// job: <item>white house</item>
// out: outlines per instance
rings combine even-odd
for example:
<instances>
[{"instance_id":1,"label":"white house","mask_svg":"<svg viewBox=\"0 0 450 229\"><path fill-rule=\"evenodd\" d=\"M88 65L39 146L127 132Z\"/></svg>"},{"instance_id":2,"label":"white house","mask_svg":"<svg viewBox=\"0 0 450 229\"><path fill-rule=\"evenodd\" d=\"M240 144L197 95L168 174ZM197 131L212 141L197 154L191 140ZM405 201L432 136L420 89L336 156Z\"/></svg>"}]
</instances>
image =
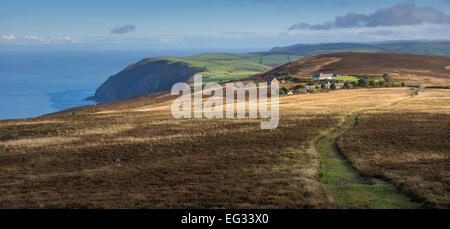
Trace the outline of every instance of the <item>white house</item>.
<instances>
[{"instance_id":1,"label":"white house","mask_svg":"<svg viewBox=\"0 0 450 229\"><path fill-rule=\"evenodd\" d=\"M340 89L344 88L344 83L335 83L336 89Z\"/></svg>"}]
</instances>

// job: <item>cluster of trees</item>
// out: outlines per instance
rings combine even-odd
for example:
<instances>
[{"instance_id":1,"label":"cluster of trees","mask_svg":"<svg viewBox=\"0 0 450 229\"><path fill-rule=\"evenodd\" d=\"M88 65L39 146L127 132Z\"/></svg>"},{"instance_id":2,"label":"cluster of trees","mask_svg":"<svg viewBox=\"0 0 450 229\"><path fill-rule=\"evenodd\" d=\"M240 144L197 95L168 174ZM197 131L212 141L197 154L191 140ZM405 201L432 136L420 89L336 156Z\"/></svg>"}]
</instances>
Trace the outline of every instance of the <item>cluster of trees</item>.
<instances>
[{"instance_id":1,"label":"cluster of trees","mask_svg":"<svg viewBox=\"0 0 450 229\"><path fill-rule=\"evenodd\" d=\"M347 89L358 88L374 88L379 87L377 88L384 87L404 87L407 85L403 82L399 84L394 82L394 80L389 74L384 74L381 76L382 80L372 80L374 77L364 75L362 76L358 76L359 80L357 81L352 81L332 80L326 81L328 80L322 81L310 81L306 84L310 86L315 86L316 89L326 89L326 85L329 81L331 83L330 90L336 90L336 83L340 83L344 82L343 88ZM283 86L280 90L280 94L287 94L290 90L295 91L305 88L305 85L299 84L289 89Z\"/></svg>"},{"instance_id":2,"label":"cluster of trees","mask_svg":"<svg viewBox=\"0 0 450 229\"><path fill-rule=\"evenodd\" d=\"M305 88L305 85L300 84L298 85L297 85L290 89L294 90L297 90Z\"/></svg>"},{"instance_id":3,"label":"cluster of trees","mask_svg":"<svg viewBox=\"0 0 450 229\"><path fill-rule=\"evenodd\" d=\"M282 87L279 91L280 96L281 95L286 94L289 92L289 89L285 87Z\"/></svg>"},{"instance_id":4,"label":"cluster of trees","mask_svg":"<svg viewBox=\"0 0 450 229\"><path fill-rule=\"evenodd\" d=\"M399 84L397 84L391 76L387 74L383 74L382 77L383 80L370 80L371 77L363 75L358 77L360 79L357 81L345 81L344 86L344 88L348 89L360 87L364 88L375 87L404 87L407 85L403 82ZM331 90L335 89L335 87L334 83L338 82L342 82L338 80L332 80L331 83Z\"/></svg>"},{"instance_id":5,"label":"cluster of trees","mask_svg":"<svg viewBox=\"0 0 450 229\"><path fill-rule=\"evenodd\" d=\"M357 86L362 87L404 87L407 85L403 82L399 84L395 83L394 79L389 75L387 74L383 74L382 77L383 80L376 80L378 81L373 80L369 80L369 77L365 76L360 76L359 79Z\"/></svg>"},{"instance_id":6,"label":"cluster of trees","mask_svg":"<svg viewBox=\"0 0 450 229\"><path fill-rule=\"evenodd\" d=\"M291 73L289 72L279 71L281 72L276 72L275 75L276 76L278 80L282 80L296 83L302 82L300 81L302 80L296 77L293 77Z\"/></svg>"},{"instance_id":7,"label":"cluster of trees","mask_svg":"<svg viewBox=\"0 0 450 229\"><path fill-rule=\"evenodd\" d=\"M280 94L281 95L286 94L290 91L294 91L294 92L305 88L305 85L301 84L297 84L299 85L296 85L293 87L289 89L286 87L282 87L279 92Z\"/></svg>"}]
</instances>

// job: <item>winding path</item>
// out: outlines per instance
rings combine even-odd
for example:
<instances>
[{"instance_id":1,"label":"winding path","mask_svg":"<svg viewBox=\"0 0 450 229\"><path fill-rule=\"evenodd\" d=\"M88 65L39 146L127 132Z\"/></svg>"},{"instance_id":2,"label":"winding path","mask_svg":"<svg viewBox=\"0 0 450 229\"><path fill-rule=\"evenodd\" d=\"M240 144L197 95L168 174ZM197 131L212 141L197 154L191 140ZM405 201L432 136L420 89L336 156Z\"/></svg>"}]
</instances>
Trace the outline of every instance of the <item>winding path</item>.
<instances>
[{"instance_id":1,"label":"winding path","mask_svg":"<svg viewBox=\"0 0 450 229\"><path fill-rule=\"evenodd\" d=\"M336 144L341 136L356 126L359 115L367 111L360 111L347 116L342 126L335 130L328 133L317 142L316 149L320 157L321 165L320 171L322 175L321 180L321 184L334 195L335 198L342 208L388 208L390 209L399 208L403 209L408 208L425 208L423 204L412 201L409 197L402 193L400 193L394 185L386 181L380 179L363 177L339 151ZM401 100L388 106L393 106L405 100ZM413 98L414 94L409 98Z\"/></svg>"}]
</instances>

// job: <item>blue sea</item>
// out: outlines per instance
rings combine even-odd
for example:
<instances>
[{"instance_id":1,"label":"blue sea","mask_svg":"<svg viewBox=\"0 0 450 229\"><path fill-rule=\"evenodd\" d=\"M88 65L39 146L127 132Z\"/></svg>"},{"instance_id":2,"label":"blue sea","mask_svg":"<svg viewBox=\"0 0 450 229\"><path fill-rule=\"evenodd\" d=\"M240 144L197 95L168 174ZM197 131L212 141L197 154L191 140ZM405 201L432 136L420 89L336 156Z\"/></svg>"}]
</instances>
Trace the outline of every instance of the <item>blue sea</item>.
<instances>
[{"instance_id":1,"label":"blue sea","mask_svg":"<svg viewBox=\"0 0 450 229\"><path fill-rule=\"evenodd\" d=\"M104 50L89 51L71 50L14 50L0 50L0 119L13 119L35 117L54 112L78 106L94 104L94 101L84 101L86 97L94 95L95 91L108 77L117 73L128 65L147 57L166 56L185 56L192 55L199 52L193 51L132 51L122 50L118 51Z\"/></svg>"}]
</instances>

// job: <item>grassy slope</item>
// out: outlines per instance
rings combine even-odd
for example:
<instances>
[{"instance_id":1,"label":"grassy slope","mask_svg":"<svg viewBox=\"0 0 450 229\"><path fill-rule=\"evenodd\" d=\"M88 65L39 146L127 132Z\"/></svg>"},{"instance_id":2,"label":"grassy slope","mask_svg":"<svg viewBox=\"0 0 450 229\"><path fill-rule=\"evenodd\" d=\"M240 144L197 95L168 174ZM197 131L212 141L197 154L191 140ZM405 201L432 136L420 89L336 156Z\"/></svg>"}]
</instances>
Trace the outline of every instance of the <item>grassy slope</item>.
<instances>
[{"instance_id":1,"label":"grassy slope","mask_svg":"<svg viewBox=\"0 0 450 229\"><path fill-rule=\"evenodd\" d=\"M330 128L336 124L336 118L326 115L286 116L278 129L271 131L259 130L260 120L232 119L190 119L174 120L170 114L170 97L162 95L165 99L147 97L147 102L153 103L150 107L144 106L138 109L148 111L115 111L107 108L118 109L123 103L98 105L101 114L90 111L77 111L17 122L13 120L1 123L0 146L0 208L39 208L43 207L72 208L330 208L337 207L332 198L318 183L317 160L308 145L321 130Z\"/></svg>"},{"instance_id":2,"label":"grassy slope","mask_svg":"<svg viewBox=\"0 0 450 229\"><path fill-rule=\"evenodd\" d=\"M81 208L265 208L332 208L337 207L333 197L319 184L319 159L313 148L313 142L322 134L338 125L340 119L351 112L387 104L404 97L409 91L403 88L381 89L344 90L327 93L285 96L280 98L280 127L271 131L263 131L258 128L261 120L241 119L190 119L174 120L170 114L170 106L175 97L163 92L131 99L81 108L33 119L0 121L0 208L38 208L58 207Z\"/></svg>"},{"instance_id":3,"label":"grassy slope","mask_svg":"<svg viewBox=\"0 0 450 229\"><path fill-rule=\"evenodd\" d=\"M364 44L353 43L335 44L324 44L308 45L300 47L295 47L296 45L278 48L272 52L285 54L289 53L293 55L308 56L330 53L343 52L367 52L402 53L417 54L441 56L445 56L450 57L450 42L396 42L392 43L382 43L378 44L374 43Z\"/></svg>"},{"instance_id":4,"label":"grassy slope","mask_svg":"<svg viewBox=\"0 0 450 229\"><path fill-rule=\"evenodd\" d=\"M344 135L338 143L339 148L358 170L368 177L382 177L391 181L402 191L417 199L425 201L431 207L449 208L450 204L450 182L449 173L450 151L448 127L450 120L449 94L448 90L428 90L420 92L418 96L394 106L379 109L368 112L360 116L356 127Z\"/></svg>"},{"instance_id":5,"label":"grassy slope","mask_svg":"<svg viewBox=\"0 0 450 229\"><path fill-rule=\"evenodd\" d=\"M346 118L344 124L336 130L329 133L317 143L317 150L321 158L322 165L321 170L322 176L321 180L326 188L331 191L340 205L344 208L382 208L393 209L398 208L402 209L419 208L423 208L424 204L413 202L410 198L403 194L398 192L395 186L388 182L378 179L369 179L361 176L343 156L336 152L336 142L342 134L351 129L355 123L357 115L361 113L359 112L351 115Z\"/></svg>"},{"instance_id":6,"label":"grassy slope","mask_svg":"<svg viewBox=\"0 0 450 229\"><path fill-rule=\"evenodd\" d=\"M166 59L175 62L184 62L194 67L206 68L206 71L198 73L204 76L204 82L223 82L231 80L238 80L247 78L252 75L269 69L274 66L300 59L302 56L295 55L279 54L257 53L234 54L230 53L203 53L198 55L182 58L168 57L158 58L161 59Z\"/></svg>"},{"instance_id":7,"label":"grassy slope","mask_svg":"<svg viewBox=\"0 0 450 229\"><path fill-rule=\"evenodd\" d=\"M434 55L450 56L450 44L445 43L407 43L383 44L376 45L358 44L346 44L344 49L339 47L342 45L328 44L322 44L307 46L305 50L292 50L288 47L275 51L247 53L204 53L193 56L180 58L170 57L152 58L155 60L160 59L164 59L176 62L184 62L194 67L204 68L207 70L200 73L205 77L204 82L224 82L232 80L241 80L279 65L298 60L313 55L341 52L387 52L410 53Z\"/></svg>"},{"instance_id":8,"label":"grassy slope","mask_svg":"<svg viewBox=\"0 0 450 229\"><path fill-rule=\"evenodd\" d=\"M343 76L335 79L338 79L336 80L351 81L359 81L359 78L354 76Z\"/></svg>"},{"instance_id":9,"label":"grassy slope","mask_svg":"<svg viewBox=\"0 0 450 229\"><path fill-rule=\"evenodd\" d=\"M437 56L416 55L404 54L380 53L334 53L309 57L301 60L285 64L259 74L252 78L268 78L274 75L287 75L293 78L303 78L308 77L318 72L335 73L343 75L380 75L387 73L391 75L396 82L404 82L411 85L432 86L448 86L450 83L450 72L447 67L450 63L450 58Z\"/></svg>"}]
</instances>

